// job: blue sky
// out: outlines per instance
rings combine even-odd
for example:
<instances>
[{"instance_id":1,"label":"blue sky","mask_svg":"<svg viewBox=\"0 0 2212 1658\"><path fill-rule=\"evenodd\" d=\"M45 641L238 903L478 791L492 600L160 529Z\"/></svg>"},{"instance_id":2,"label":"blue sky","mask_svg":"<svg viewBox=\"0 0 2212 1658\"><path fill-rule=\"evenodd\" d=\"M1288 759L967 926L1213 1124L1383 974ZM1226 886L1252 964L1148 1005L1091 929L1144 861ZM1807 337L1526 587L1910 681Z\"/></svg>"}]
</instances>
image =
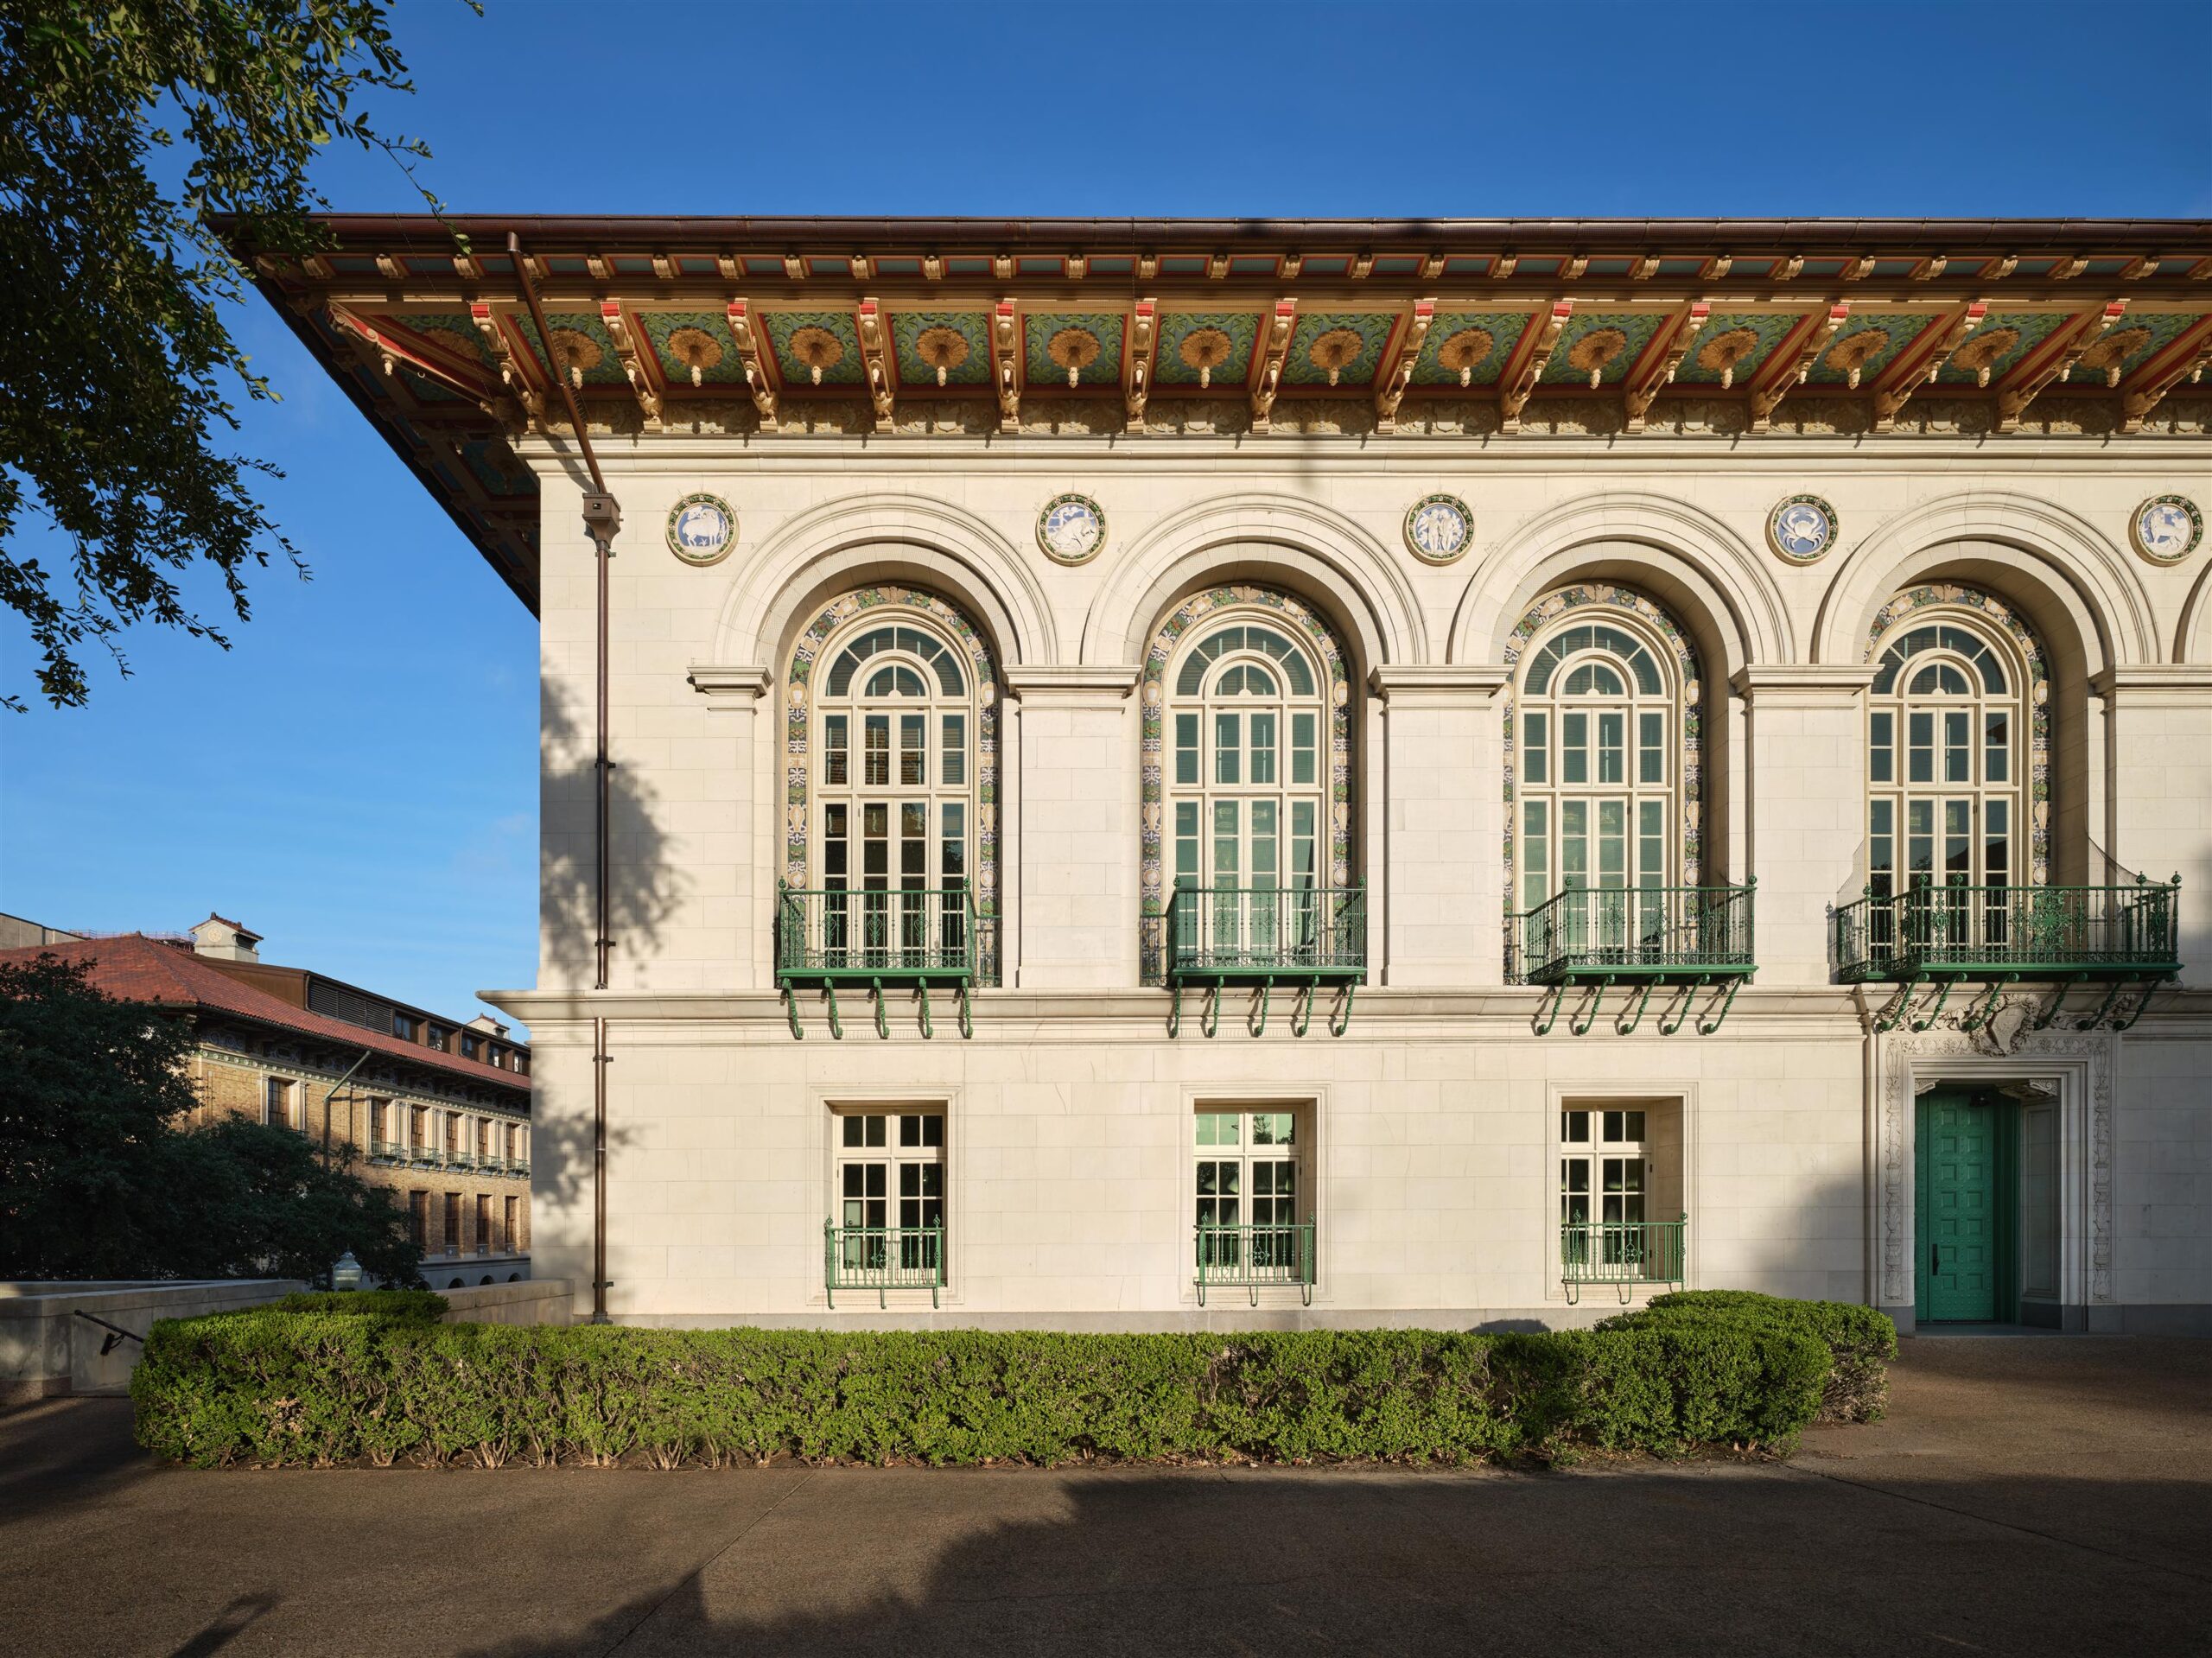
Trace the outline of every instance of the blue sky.
<instances>
[{"instance_id":1,"label":"blue sky","mask_svg":"<svg viewBox=\"0 0 2212 1658\"><path fill-rule=\"evenodd\" d=\"M2212 141L2200 80L2212 48L2212 0L2189 4L1568 5L716 5L489 0L480 20L456 0L401 0L394 22L421 91L381 107L381 124L429 141L426 181L458 211L928 214L2212 216ZM97 664L91 709L0 716L0 909L69 928L184 928L214 909L266 934L264 954L465 1015L476 991L535 979L536 625L257 298L234 325L284 402L248 409L240 447L286 469L265 495L314 570L305 583L278 564L254 584L255 613L230 652L146 631L127 640L130 679ZM390 161L333 151L318 181L340 209L410 211L417 202ZM33 691L25 635L0 617L0 689Z\"/></svg>"}]
</instances>

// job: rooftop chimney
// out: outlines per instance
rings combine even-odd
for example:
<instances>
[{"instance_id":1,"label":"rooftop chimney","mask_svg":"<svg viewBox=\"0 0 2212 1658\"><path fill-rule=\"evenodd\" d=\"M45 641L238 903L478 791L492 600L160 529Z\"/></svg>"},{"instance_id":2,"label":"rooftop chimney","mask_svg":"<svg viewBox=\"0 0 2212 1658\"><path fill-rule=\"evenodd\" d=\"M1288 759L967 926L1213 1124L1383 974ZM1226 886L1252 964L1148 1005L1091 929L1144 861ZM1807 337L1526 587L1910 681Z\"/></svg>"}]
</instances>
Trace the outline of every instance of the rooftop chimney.
<instances>
[{"instance_id":1,"label":"rooftop chimney","mask_svg":"<svg viewBox=\"0 0 2212 1658\"><path fill-rule=\"evenodd\" d=\"M505 1037L509 1027L489 1015L480 1013L467 1021L467 1027L502 1038Z\"/></svg>"},{"instance_id":2,"label":"rooftop chimney","mask_svg":"<svg viewBox=\"0 0 2212 1658\"><path fill-rule=\"evenodd\" d=\"M212 913L209 918L190 930L194 952L214 959L258 962L257 946L263 937L246 929L238 923Z\"/></svg>"}]
</instances>

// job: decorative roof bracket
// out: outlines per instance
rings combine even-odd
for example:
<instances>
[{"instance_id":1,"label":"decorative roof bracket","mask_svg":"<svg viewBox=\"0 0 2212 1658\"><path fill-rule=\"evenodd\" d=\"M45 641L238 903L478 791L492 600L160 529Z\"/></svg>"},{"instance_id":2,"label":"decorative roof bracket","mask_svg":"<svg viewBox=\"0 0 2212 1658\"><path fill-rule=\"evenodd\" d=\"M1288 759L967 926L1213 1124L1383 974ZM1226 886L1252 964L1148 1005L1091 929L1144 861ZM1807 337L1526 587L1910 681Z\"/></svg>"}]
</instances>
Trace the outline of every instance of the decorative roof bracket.
<instances>
[{"instance_id":1,"label":"decorative roof bracket","mask_svg":"<svg viewBox=\"0 0 2212 1658\"><path fill-rule=\"evenodd\" d=\"M2120 321L2130 303L2125 297L2109 301L2100 311L2087 314L2075 327L2064 346L2025 372L2014 372L1998 389L1998 431L2016 431L2027 408L2047 385L2068 374L2087 348Z\"/></svg>"},{"instance_id":2,"label":"decorative roof bracket","mask_svg":"<svg viewBox=\"0 0 2212 1658\"><path fill-rule=\"evenodd\" d=\"M543 430L545 406L543 394L532 385L527 369L516 357L511 344L490 303L477 301L469 304L472 321L483 338L503 384L515 396L531 429Z\"/></svg>"},{"instance_id":3,"label":"decorative roof bracket","mask_svg":"<svg viewBox=\"0 0 2212 1658\"><path fill-rule=\"evenodd\" d=\"M1157 301L1148 298L1136 300L1132 310L1128 359L1123 385L1128 430L1133 433L1141 432L1151 385L1156 340Z\"/></svg>"},{"instance_id":4,"label":"decorative roof bracket","mask_svg":"<svg viewBox=\"0 0 2212 1658\"><path fill-rule=\"evenodd\" d=\"M2132 434L2141 430L2147 418L2172 387L2186 380L2196 381L2212 363L2212 323L2199 327L2193 343L2185 340L2163 366L2154 360L2122 388L2122 432Z\"/></svg>"},{"instance_id":5,"label":"decorative roof bracket","mask_svg":"<svg viewBox=\"0 0 2212 1658\"><path fill-rule=\"evenodd\" d=\"M617 358L642 412L647 430L662 430L663 403L617 301L602 301L600 307L601 321L615 344Z\"/></svg>"},{"instance_id":6,"label":"decorative roof bracket","mask_svg":"<svg viewBox=\"0 0 2212 1658\"><path fill-rule=\"evenodd\" d=\"M1979 298L1956 308L1947 322L1930 328L1929 334L1937 336L1932 350L1923 355L1915 350L1904 353L1874 391L1872 429L1878 433L1893 430L1897 415L1922 385L1931 382L1942 364L1986 316L1991 302Z\"/></svg>"},{"instance_id":7,"label":"decorative roof bracket","mask_svg":"<svg viewBox=\"0 0 2212 1658\"><path fill-rule=\"evenodd\" d=\"M737 350L747 388L763 426L772 428L778 417L777 398L761 362L758 338L751 325L748 302L743 298L730 299L726 307L726 320Z\"/></svg>"},{"instance_id":8,"label":"decorative roof bracket","mask_svg":"<svg viewBox=\"0 0 2212 1658\"><path fill-rule=\"evenodd\" d=\"M999 302L993 311L992 333L996 391L1000 407L1001 431L1010 433L1018 429L1020 391L1019 378L1019 330L1015 302L1010 298Z\"/></svg>"},{"instance_id":9,"label":"decorative roof bracket","mask_svg":"<svg viewBox=\"0 0 2212 1658\"><path fill-rule=\"evenodd\" d=\"M1271 408L1279 390L1287 352L1295 321L1298 302L1287 296L1276 301L1263 348L1262 364L1250 395L1253 431L1262 434L1271 429Z\"/></svg>"},{"instance_id":10,"label":"decorative roof bracket","mask_svg":"<svg viewBox=\"0 0 2212 1658\"><path fill-rule=\"evenodd\" d=\"M1553 302L1518 372L1502 390L1500 401L1501 429L1507 432L1518 431L1521 413L1541 378L1575 304L1572 299L1561 298Z\"/></svg>"},{"instance_id":11,"label":"decorative roof bracket","mask_svg":"<svg viewBox=\"0 0 2212 1658\"><path fill-rule=\"evenodd\" d=\"M1395 359L1376 392L1376 403L1379 430L1387 434L1396 430L1396 413L1414 372L1436 312L1436 301L1432 297L1415 301L1395 348Z\"/></svg>"},{"instance_id":12,"label":"decorative roof bracket","mask_svg":"<svg viewBox=\"0 0 2212 1658\"><path fill-rule=\"evenodd\" d=\"M876 298L868 296L860 299L855 313L855 328L859 341L877 431L888 432L893 424L894 395L889 375L880 305Z\"/></svg>"},{"instance_id":13,"label":"decorative roof bracket","mask_svg":"<svg viewBox=\"0 0 2212 1658\"><path fill-rule=\"evenodd\" d=\"M1750 395L1750 428L1754 432L1766 430L1774 410L1791 389L1804 381L1819 354L1850 314L1850 301L1837 301L1813 314L1789 355L1770 370L1761 384L1754 385Z\"/></svg>"},{"instance_id":14,"label":"decorative roof bracket","mask_svg":"<svg viewBox=\"0 0 2212 1658\"><path fill-rule=\"evenodd\" d=\"M1660 391L1672 383L1682 358L1707 322L1711 312L1710 302L1698 301L1688 305L1676 314L1673 333L1665 338L1663 350L1647 354L1647 367L1624 388L1626 429L1632 433L1643 430L1648 412Z\"/></svg>"}]
</instances>

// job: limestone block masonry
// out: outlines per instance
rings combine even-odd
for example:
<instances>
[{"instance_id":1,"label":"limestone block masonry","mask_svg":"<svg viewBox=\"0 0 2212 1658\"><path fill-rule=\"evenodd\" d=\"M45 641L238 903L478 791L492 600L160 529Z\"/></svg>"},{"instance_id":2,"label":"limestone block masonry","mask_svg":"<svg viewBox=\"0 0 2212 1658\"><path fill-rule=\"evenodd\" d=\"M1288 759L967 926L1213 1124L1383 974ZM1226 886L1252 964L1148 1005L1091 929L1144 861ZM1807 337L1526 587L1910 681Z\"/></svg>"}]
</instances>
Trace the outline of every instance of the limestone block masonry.
<instances>
[{"instance_id":1,"label":"limestone block masonry","mask_svg":"<svg viewBox=\"0 0 2212 1658\"><path fill-rule=\"evenodd\" d=\"M1777 440L1726 459L1694 441L1646 440L1631 461L1599 441L1465 457L1419 441L1052 441L782 436L753 443L651 435L599 442L627 524L612 568L614 988L595 995L572 935L592 821L582 723L592 696L593 556L561 442L526 445L542 487L547 905L540 987L497 997L534 1032L541 1147L590 1145L589 1018L609 1018L608 1306L621 1320L1168 1328L1196 1324L1580 1322L1667 1286L1567 1286L1560 1266L1564 1115L1638 1108L1674 1123L1688 1283L1872 1301L1912 1318L1914 1086L1933 1074L2050 1083L2064 1101L2050 1319L2088 1328L2200 1328L2212 1308L2212 1102L2191 1080L2212 1070L2212 637L2201 632L2202 569L2151 568L2125 550L2127 513L2163 487L2212 488L2201 440L1866 445ZM2080 842L2051 848L2052 880L2180 873L2183 972L2127 1032L2059 1034L2094 1009L2093 986L2044 1034L2050 985L2004 986L1995 1017L1960 1028L1984 986L1960 989L1928 1032L1873 1029L1894 988L1832 983L1829 912L1868 885L1866 702L1876 610L1900 592L1942 580L1990 592L2032 620L2057 698L2045 810ZM1368 971L1341 1037L1279 989L1262 1035L1253 991L1227 992L1213 1037L1142 975L1141 665L1160 616L1191 593L1245 584L1290 592L1327 619L1348 657L1349 841L1366 893ZM1649 595L1697 650L1705 882L1757 881L1757 973L1713 1035L1698 1033L1719 993L1692 989L1690 1019L1662 1035L1669 986L1629 1035L1624 989L1574 1036L1574 1007L1539 1037L1549 992L1507 981L1508 829L1513 630L1545 595L1603 582ZM968 1038L938 991L928 1039L911 987L887 993L883 1039L867 991L845 991L836 1038L819 990L778 994L773 945L791 767L805 760L785 688L793 640L838 595L894 581L940 595L988 640L999 679L998 983L978 990ZM943 1117L944 1286L830 1293L823 1262L842 1115L925 1112ZM1192 1229L1199 1117L1267 1109L1297 1120L1300 1218L1314 1225L1313 1284L1217 1289L1198 1304ZM588 1285L592 1211L588 1168L541 1155L534 1197L539 1271ZM655 544L669 505L703 489L739 505L744 540L724 564L689 569ZM1760 545L1773 500L1809 486L1856 531L1834 558L1794 569ZM1096 559L1071 569L1043 555L1029 531L1039 502L1065 490L1104 503L1113 535ZM1430 566L1398 541L1408 501L1441 488L1476 504L1476 544L1460 563Z\"/></svg>"}]
</instances>

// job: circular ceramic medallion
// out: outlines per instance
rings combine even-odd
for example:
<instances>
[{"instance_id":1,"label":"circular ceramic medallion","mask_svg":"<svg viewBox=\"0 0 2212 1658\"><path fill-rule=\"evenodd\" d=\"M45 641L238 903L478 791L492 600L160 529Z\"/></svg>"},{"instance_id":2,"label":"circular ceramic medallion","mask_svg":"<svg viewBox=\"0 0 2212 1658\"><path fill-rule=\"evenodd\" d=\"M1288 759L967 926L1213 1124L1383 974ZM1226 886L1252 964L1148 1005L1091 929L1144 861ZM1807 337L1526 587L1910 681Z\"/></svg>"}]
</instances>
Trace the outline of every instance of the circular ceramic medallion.
<instances>
[{"instance_id":1,"label":"circular ceramic medallion","mask_svg":"<svg viewBox=\"0 0 2212 1658\"><path fill-rule=\"evenodd\" d=\"M1464 555L1471 542L1473 516L1465 502L1453 495L1439 493L1421 498L1408 510L1403 526L1404 539L1409 549L1419 557L1433 563L1448 563Z\"/></svg>"},{"instance_id":2,"label":"circular ceramic medallion","mask_svg":"<svg viewBox=\"0 0 2212 1658\"><path fill-rule=\"evenodd\" d=\"M1047 555L1066 564L1084 562L1102 549L1106 536L1106 519L1102 509L1093 499L1078 493L1065 493L1048 501L1039 513L1037 528L1038 543Z\"/></svg>"},{"instance_id":3,"label":"circular ceramic medallion","mask_svg":"<svg viewBox=\"0 0 2212 1658\"><path fill-rule=\"evenodd\" d=\"M2162 494L2143 502L2130 520L2131 538L2137 551L2148 560L2163 564L2177 562L2194 552L2202 538L2203 515L2193 501L2179 494Z\"/></svg>"},{"instance_id":4,"label":"circular ceramic medallion","mask_svg":"<svg viewBox=\"0 0 2212 1658\"><path fill-rule=\"evenodd\" d=\"M1825 499L1811 494L1797 494L1785 499L1774 508L1768 521L1767 536L1770 547L1778 555L1795 563L1808 563L1820 558L1834 545L1839 521L1834 509Z\"/></svg>"},{"instance_id":5,"label":"circular ceramic medallion","mask_svg":"<svg viewBox=\"0 0 2212 1658\"><path fill-rule=\"evenodd\" d=\"M728 502L715 494L702 492L686 496L676 503L668 515L666 534L667 544L678 557L692 564L709 565L727 556L735 543L738 518Z\"/></svg>"}]
</instances>

